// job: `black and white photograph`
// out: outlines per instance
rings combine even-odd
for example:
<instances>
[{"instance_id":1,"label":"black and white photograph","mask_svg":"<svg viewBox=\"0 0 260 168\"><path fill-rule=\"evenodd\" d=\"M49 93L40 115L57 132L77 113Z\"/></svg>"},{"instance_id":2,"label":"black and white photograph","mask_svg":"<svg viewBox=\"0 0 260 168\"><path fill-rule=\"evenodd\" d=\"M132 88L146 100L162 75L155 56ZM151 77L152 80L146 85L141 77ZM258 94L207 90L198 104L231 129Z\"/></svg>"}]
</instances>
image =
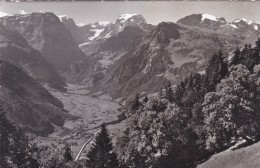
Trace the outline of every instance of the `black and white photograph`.
<instances>
[{"instance_id":1,"label":"black and white photograph","mask_svg":"<svg viewBox=\"0 0 260 168\"><path fill-rule=\"evenodd\" d=\"M0 0L0 168L260 168L260 0L110 0Z\"/></svg>"}]
</instances>

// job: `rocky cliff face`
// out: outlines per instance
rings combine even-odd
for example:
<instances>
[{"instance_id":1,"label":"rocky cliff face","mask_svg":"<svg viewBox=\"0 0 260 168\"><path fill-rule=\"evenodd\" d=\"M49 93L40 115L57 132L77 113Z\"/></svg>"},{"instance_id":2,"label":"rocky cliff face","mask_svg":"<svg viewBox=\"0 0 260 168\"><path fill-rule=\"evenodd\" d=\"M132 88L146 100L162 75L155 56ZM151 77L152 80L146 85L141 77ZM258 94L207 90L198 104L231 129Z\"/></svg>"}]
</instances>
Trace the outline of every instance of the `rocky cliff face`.
<instances>
[{"instance_id":1,"label":"rocky cliff face","mask_svg":"<svg viewBox=\"0 0 260 168\"><path fill-rule=\"evenodd\" d=\"M75 82L91 86L95 85L106 76L106 71L116 63L126 52L131 43L136 40L142 37L153 29L152 25L147 24L142 16L137 14L131 14L127 15L122 15L114 22L106 25L104 29L89 42L80 45L80 47L84 53L88 56L85 60L80 61L70 66L69 70L66 74L67 79L71 82Z\"/></svg>"},{"instance_id":2,"label":"rocky cliff face","mask_svg":"<svg viewBox=\"0 0 260 168\"><path fill-rule=\"evenodd\" d=\"M45 88L40 85L40 83L33 78L28 75L22 70L10 63L6 61L0 59L0 101L7 110L7 115L9 119L23 128L27 131L40 135L47 135L55 130L53 125L63 126L64 120L68 115L64 112L63 108L63 104L56 98L49 93Z\"/></svg>"},{"instance_id":3,"label":"rocky cliff face","mask_svg":"<svg viewBox=\"0 0 260 168\"><path fill-rule=\"evenodd\" d=\"M20 15L6 16L1 18L0 21L4 24L7 29L15 30L21 34L28 42L32 47L40 51L48 61L54 65L58 70L66 69L70 63L81 59L85 56L79 49L75 42L74 42L73 38L71 34L57 16L52 13L31 13L33 14Z\"/></svg>"},{"instance_id":4,"label":"rocky cliff face","mask_svg":"<svg viewBox=\"0 0 260 168\"><path fill-rule=\"evenodd\" d=\"M96 52L100 45L100 43L107 42L105 41L111 37L116 36L126 28L124 27L137 27L141 29L143 30L141 31L147 32L151 31L154 27L153 25L147 24L145 20L142 15L138 14L124 14L120 16L119 16L117 20L113 22L98 22L85 25L76 25L73 19L66 16L60 16L60 19L71 33L74 38L74 39L86 55L89 55L95 52ZM133 35L133 32L128 32L131 34L126 37L128 38L132 38L130 40L126 39L121 39L126 41L130 41L133 39L130 35Z\"/></svg>"},{"instance_id":5,"label":"rocky cliff face","mask_svg":"<svg viewBox=\"0 0 260 168\"><path fill-rule=\"evenodd\" d=\"M86 45L90 43L96 38L100 35L100 34L105 28L109 23L110 22L98 22L85 25L76 25L76 24L73 19L68 17L69 16L59 16L60 20L71 33L75 42L80 46L82 46Z\"/></svg>"},{"instance_id":6,"label":"rocky cliff face","mask_svg":"<svg viewBox=\"0 0 260 168\"><path fill-rule=\"evenodd\" d=\"M29 46L27 42L20 34L15 31L10 30L4 27L4 25L0 24L0 59L5 60L7 60L12 63L22 68L29 74L40 81L43 82L50 84L51 86L56 88L61 89L63 88L65 84L64 79L60 76L58 74L55 69L44 57L39 51Z\"/></svg>"}]
</instances>

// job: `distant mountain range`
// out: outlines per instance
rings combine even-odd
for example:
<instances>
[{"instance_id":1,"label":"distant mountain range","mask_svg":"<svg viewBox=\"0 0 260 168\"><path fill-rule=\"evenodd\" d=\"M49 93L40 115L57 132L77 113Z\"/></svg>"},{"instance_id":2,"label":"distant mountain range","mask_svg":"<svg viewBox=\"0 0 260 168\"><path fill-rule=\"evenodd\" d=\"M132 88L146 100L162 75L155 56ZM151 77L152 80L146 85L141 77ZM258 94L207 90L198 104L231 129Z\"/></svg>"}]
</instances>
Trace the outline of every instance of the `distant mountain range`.
<instances>
[{"instance_id":1,"label":"distant mountain range","mask_svg":"<svg viewBox=\"0 0 260 168\"><path fill-rule=\"evenodd\" d=\"M87 85L94 91L102 91L110 94L115 98L132 96L137 93L141 93L145 94L157 91L168 82L176 83L184 78L190 73L203 71L203 67L208 58L217 50L227 48L226 53L240 43L248 36L257 32L255 23L250 24L246 27L244 21L233 23L239 28L234 30L233 26L222 28L228 24L224 18L215 19L213 16L204 14L192 15L179 20L177 24L163 22L155 26L147 24L142 16L138 14L121 15L116 21L97 28L89 29L85 29L85 35L90 34L94 29L100 33L93 35L96 38L90 40L89 37L79 45L81 49L87 56L86 60L72 64L66 76L69 81ZM94 23L96 24L81 26L75 29L76 23L73 29L69 27L75 39L77 34L74 30L89 27L94 27L99 23ZM64 25L73 25L63 19ZM72 19L66 19L72 21Z\"/></svg>"},{"instance_id":2,"label":"distant mountain range","mask_svg":"<svg viewBox=\"0 0 260 168\"><path fill-rule=\"evenodd\" d=\"M54 65L58 70L64 70L70 63L75 61L80 60L85 56L74 42L70 32L66 28L60 21L58 17L52 13L32 13L34 14L16 15L2 17L0 22L2 22L5 26L8 29L16 31L22 35L28 42L32 47L40 51L48 61Z\"/></svg>"}]
</instances>

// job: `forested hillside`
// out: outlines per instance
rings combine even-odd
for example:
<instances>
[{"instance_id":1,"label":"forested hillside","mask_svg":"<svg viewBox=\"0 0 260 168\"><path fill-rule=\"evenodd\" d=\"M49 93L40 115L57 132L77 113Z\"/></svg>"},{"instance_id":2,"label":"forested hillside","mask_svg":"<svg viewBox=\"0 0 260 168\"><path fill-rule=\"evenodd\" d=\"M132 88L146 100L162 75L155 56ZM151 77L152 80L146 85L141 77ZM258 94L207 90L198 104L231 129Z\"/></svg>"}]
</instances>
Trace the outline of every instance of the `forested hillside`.
<instances>
[{"instance_id":1,"label":"forested hillside","mask_svg":"<svg viewBox=\"0 0 260 168\"><path fill-rule=\"evenodd\" d=\"M177 85L173 86L167 85L157 96L138 100L138 96L132 103L129 112L131 116L132 125L120 140L119 144L127 144L120 147L119 155L128 164L133 167L156 167L160 168L195 167L195 165L214 153L222 151L230 147L241 140L245 140L249 144L256 142L259 140L259 70L259 39L255 46L247 45L243 48L239 48L235 51L233 56L228 57L223 55L220 51L212 56L208 63L204 74L200 74L196 73L191 75Z\"/></svg>"}]
</instances>

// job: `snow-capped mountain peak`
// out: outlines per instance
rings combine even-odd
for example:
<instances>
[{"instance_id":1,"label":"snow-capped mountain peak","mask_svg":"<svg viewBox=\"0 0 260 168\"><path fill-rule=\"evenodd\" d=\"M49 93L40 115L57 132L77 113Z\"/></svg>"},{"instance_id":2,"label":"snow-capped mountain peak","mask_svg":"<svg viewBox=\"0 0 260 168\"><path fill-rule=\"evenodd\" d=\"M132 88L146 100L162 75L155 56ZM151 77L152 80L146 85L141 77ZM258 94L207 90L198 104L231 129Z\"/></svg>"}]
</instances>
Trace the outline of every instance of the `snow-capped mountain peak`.
<instances>
[{"instance_id":1,"label":"snow-capped mountain peak","mask_svg":"<svg viewBox=\"0 0 260 168\"><path fill-rule=\"evenodd\" d=\"M214 21L218 21L219 19L219 18L213 15L208 14L204 13L202 15L201 21L204 21L206 19Z\"/></svg>"},{"instance_id":2,"label":"snow-capped mountain peak","mask_svg":"<svg viewBox=\"0 0 260 168\"><path fill-rule=\"evenodd\" d=\"M237 29L238 27L237 26L231 23L229 24L232 28Z\"/></svg>"},{"instance_id":3,"label":"snow-capped mountain peak","mask_svg":"<svg viewBox=\"0 0 260 168\"><path fill-rule=\"evenodd\" d=\"M237 19L233 21L233 24L245 26L246 24L248 28L248 26L251 27L253 28L251 29L258 30L260 25L260 24L252 20L244 19L246 18L240 18L242 19Z\"/></svg>"},{"instance_id":4,"label":"snow-capped mountain peak","mask_svg":"<svg viewBox=\"0 0 260 168\"><path fill-rule=\"evenodd\" d=\"M141 14L123 14L119 16L118 19L112 24L126 24L130 23L129 24L133 23L137 24L142 23L146 23L145 19L144 18Z\"/></svg>"},{"instance_id":5,"label":"snow-capped mountain peak","mask_svg":"<svg viewBox=\"0 0 260 168\"><path fill-rule=\"evenodd\" d=\"M248 24L249 25L256 24L258 23L252 20L250 20L243 18L240 19L238 19L234 20L234 23L244 22Z\"/></svg>"},{"instance_id":6,"label":"snow-capped mountain peak","mask_svg":"<svg viewBox=\"0 0 260 168\"><path fill-rule=\"evenodd\" d=\"M140 15L138 14L123 14L119 16L118 20L121 20L121 22L125 22L126 21L134 16Z\"/></svg>"},{"instance_id":7,"label":"snow-capped mountain peak","mask_svg":"<svg viewBox=\"0 0 260 168\"><path fill-rule=\"evenodd\" d=\"M0 11L0 17L3 17L9 15L7 13Z\"/></svg>"},{"instance_id":8,"label":"snow-capped mountain peak","mask_svg":"<svg viewBox=\"0 0 260 168\"><path fill-rule=\"evenodd\" d=\"M69 17L66 15L58 15L57 17L61 20L59 21L68 20L69 20Z\"/></svg>"},{"instance_id":9,"label":"snow-capped mountain peak","mask_svg":"<svg viewBox=\"0 0 260 168\"><path fill-rule=\"evenodd\" d=\"M91 29L90 31L94 32L94 35L88 38L91 42L92 41L98 37L100 36L100 34L104 31L104 27L103 29Z\"/></svg>"},{"instance_id":10,"label":"snow-capped mountain peak","mask_svg":"<svg viewBox=\"0 0 260 168\"><path fill-rule=\"evenodd\" d=\"M109 22L99 21L101 22L96 22L101 26L106 26L111 23Z\"/></svg>"},{"instance_id":11,"label":"snow-capped mountain peak","mask_svg":"<svg viewBox=\"0 0 260 168\"><path fill-rule=\"evenodd\" d=\"M82 23L79 23L75 25L79 26L77 27L82 27L86 25Z\"/></svg>"}]
</instances>

